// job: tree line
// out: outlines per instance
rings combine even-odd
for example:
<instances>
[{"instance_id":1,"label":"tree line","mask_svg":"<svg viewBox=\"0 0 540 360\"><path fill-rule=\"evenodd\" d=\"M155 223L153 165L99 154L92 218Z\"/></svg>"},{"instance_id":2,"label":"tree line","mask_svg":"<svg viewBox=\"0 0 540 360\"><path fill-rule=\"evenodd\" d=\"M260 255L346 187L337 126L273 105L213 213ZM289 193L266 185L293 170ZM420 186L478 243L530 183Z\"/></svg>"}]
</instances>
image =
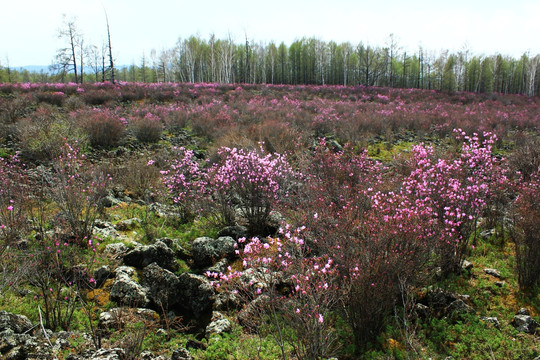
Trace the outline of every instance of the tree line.
<instances>
[{"instance_id":1,"label":"tree line","mask_svg":"<svg viewBox=\"0 0 540 360\"><path fill-rule=\"evenodd\" d=\"M257 42L247 37L238 43L230 36L220 39L213 35L206 39L196 35L181 39L171 48L159 51L153 50L147 56L144 52L138 64L134 63L117 69L115 78L109 27L107 31L109 41L100 48L92 45L84 48L82 35L76 33L75 41L69 31L74 24L66 21L62 35L69 46L58 51L53 74L14 73L8 68L0 66L0 81L54 81L95 82L114 80L136 82L191 82L295 84L384 86L388 87L430 89L452 92L463 91L482 93L509 93L533 96L540 93L540 55L525 53L519 58L498 54L486 56L474 54L468 47L455 52L444 50L437 53L420 47L413 52L403 49L394 35L390 35L384 46L374 46L361 42L355 45L348 42L326 42L316 38L301 38L290 44L272 42L268 43Z\"/></svg>"}]
</instances>

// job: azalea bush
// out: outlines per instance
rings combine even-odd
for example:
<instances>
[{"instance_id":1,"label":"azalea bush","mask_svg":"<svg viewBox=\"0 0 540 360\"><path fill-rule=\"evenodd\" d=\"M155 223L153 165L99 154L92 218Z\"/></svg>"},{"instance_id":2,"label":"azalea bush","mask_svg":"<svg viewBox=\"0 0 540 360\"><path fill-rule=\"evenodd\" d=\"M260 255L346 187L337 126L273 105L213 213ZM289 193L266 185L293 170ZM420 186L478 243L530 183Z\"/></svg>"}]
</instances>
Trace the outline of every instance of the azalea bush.
<instances>
[{"instance_id":1,"label":"azalea bush","mask_svg":"<svg viewBox=\"0 0 540 360\"><path fill-rule=\"evenodd\" d=\"M83 244L71 244L55 238L44 237L34 240L23 261L28 270L25 275L26 281L37 289L36 299L43 307L43 319L45 327L52 330L71 330L75 311L85 305L84 292L95 286L96 282L91 275L96 264L95 253L99 243L97 239L89 239Z\"/></svg>"},{"instance_id":2,"label":"azalea bush","mask_svg":"<svg viewBox=\"0 0 540 360\"><path fill-rule=\"evenodd\" d=\"M6 246L13 245L27 234L28 227L28 216L27 212L30 199L29 194L28 180L24 166L16 156L5 159L0 157L0 253Z\"/></svg>"},{"instance_id":3,"label":"azalea bush","mask_svg":"<svg viewBox=\"0 0 540 360\"><path fill-rule=\"evenodd\" d=\"M284 156L277 154L264 154L263 149L250 151L241 149L222 147L217 152L217 157L212 165L202 166L195 158L193 151L180 148L177 157L173 161L169 169L162 172L164 176L164 183L167 187L174 203L178 208L182 217L187 218L198 210L203 210L216 218L218 222L224 225L234 225L238 221L243 222L247 225L249 234L256 235L267 233L267 223L274 205L282 199L287 197L291 180L295 175L291 167Z\"/></svg>"},{"instance_id":4,"label":"azalea bush","mask_svg":"<svg viewBox=\"0 0 540 360\"><path fill-rule=\"evenodd\" d=\"M61 148L61 154L55 161L53 165L53 172L47 188L48 196L54 200L56 205L60 208L62 225L68 236L78 242L84 242L92 236L95 222L101 211L101 199L106 196L112 179L109 175L90 163L84 163L85 157L76 144L64 144Z\"/></svg>"}]
</instances>

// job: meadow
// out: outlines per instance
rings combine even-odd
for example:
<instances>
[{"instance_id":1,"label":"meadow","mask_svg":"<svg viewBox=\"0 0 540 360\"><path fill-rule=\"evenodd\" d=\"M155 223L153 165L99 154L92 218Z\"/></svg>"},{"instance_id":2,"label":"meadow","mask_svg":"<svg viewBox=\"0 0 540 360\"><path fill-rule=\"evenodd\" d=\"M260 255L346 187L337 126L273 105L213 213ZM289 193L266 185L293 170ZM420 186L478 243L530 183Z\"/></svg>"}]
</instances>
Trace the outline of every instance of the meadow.
<instances>
[{"instance_id":1,"label":"meadow","mask_svg":"<svg viewBox=\"0 0 540 360\"><path fill-rule=\"evenodd\" d=\"M11 335L2 327L0 353L7 359L44 357L66 359L88 358L107 348L118 359L325 359L487 359L532 359L540 356L537 331L540 309L540 168L540 97L355 86L144 83L48 84L0 84L0 310L27 317L34 327Z\"/></svg>"}]
</instances>

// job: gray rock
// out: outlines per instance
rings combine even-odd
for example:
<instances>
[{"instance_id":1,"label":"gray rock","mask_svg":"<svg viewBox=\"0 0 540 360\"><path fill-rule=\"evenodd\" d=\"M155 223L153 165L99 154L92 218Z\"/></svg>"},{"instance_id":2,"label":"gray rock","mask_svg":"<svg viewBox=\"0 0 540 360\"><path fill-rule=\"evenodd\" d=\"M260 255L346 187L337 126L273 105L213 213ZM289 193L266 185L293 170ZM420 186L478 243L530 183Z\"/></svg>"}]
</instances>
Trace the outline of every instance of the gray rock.
<instances>
[{"instance_id":1,"label":"gray rock","mask_svg":"<svg viewBox=\"0 0 540 360\"><path fill-rule=\"evenodd\" d=\"M118 348L112 348L110 349L100 349L95 352L94 353L89 359L92 360L123 360L125 357L125 353L124 349Z\"/></svg>"},{"instance_id":2,"label":"gray rock","mask_svg":"<svg viewBox=\"0 0 540 360\"><path fill-rule=\"evenodd\" d=\"M94 233L98 234L104 237L118 238L119 234L112 223L104 221L98 219L95 221L94 228Z\"/></svg>"},{"instance_id":3,"label":"gray rock","mask_svg":"<svg viewBox=\"0 0 540 360\"><path fill-rule=\"evenodd\" d=\"M135 274L135 270L133 267L127 266L119 266L114 271L116 276L117 276L122 273L128 275L129 277L133 277Z\"/></svg>"},{"instance_id":4,"label":"gray rock","mask_svg":"<svg viewBox=\"0 0 540 360\"><path fill-rule=\"evenodd\" d=\"M193 358L188 350L184 348L180 348L182 349L173 350L175 351L173 352L170 360L193 360Z\"/></svg>"},{"instance_id":5,"label":"gray rock","mask_svg":"<svg viewBox=\"0 0 540 360\"><path fill-rule=\"evenodd\" d=\"M127 252L128 250L127 246L123 243L113 243L107 245L104 250L104 253L110 255L114 257L122 254Z\"/></svg>"},{"instance_id":6,"label":"gray rock","mask_svg":"<svg viewBox=\"0 0 540 360\"><path fill-rule=\"evenodd\" d=\"M533 334L535 331L540 325L537 321L534 320L531 316L527 315L519 315L519 314L514 316L513 320L511 323L518 331Z\"/></svg>"},{"instance_id":7,"label":"gray rock","mask_svg":"<svg viewBox=\"0 0 540 360\"><path fill-rule=\"evenodd\" d=\"M429 313L429 307L425 305L420 303L416 303L415 306L415 311L418 316L423 319L425 319L428 317Z\"/></svg>"},{"instance_id":8,"label":"gray rock","mask_svg":"<svg viewBox=\"0 0 540 360\"><path fill-rule=\"evenodd\" d=\"M215 239L207 237L201 237L194 240L192 246L192 257L196 267L203 268L213 265L218 261L224 258L234 258L236 255L235 250L237 249L235 240L232 237L226 236Z\"/></svg>"},{"instance_id":9,"label":"gray rock","mask_svg":"<svg viewBox=\"0 0 540 360\"><path fill-rule=\"evenodd\" d=\"M473 268L473 264L467 260L463 260L462 265L462 270L471 270Z\"/></svg>"},{"instance_id":10,"label":"gray rock","mask_svg":"<svg viewBox=\"0 0 540 360\"><path fill-rule=\"evenodd\" d=\"M530 317L530 313L529 309L525 308L520 308L520 310L515 314L518 315L529 315Z\"/></svg>"},{"instance_id":11,"label":"gray rock","mask_svg":"<svg viewBox=\"0 0 540 360\"><path fill-rule=\"evenodd\" d=\"M16 333L10 328L0 332L0 358L4 360L14 360L27 359L29 354L34 352L39 346L38 341L28 334L20 333ZM44 354L45 350L43 350Z\"/></svg>"},{"instance_id":12,"label":"gray rock","mask_svg":"<svg viewBox=\"0 0 540 360\"><path fill-rule=\"evenodd\" d=\"M499 329L500 327L500 323L497 317L481 317L480 319L485 322L493 324L495 328Z\"/></svg>"},{"instance_id":13,"label":"gray rock","mask_svg":"<svg viewBox=\"0 0 540 360\"><path fill-rule=\"evenodd\" d=\"M175 271L178 269L178 265L176 261L174 252L164 243L160 241L156 241L153 245L138 246L124 255L123 260L124 264L138 268L143 268L155 262L161 267L168 270Z\"/></svg>"},{"instance_id":14,"label":"gray rock","mask_svg":"<svg viewBox=\"0 0 540 360\"><path fill-rule=\"evenodd\" d=\"M469 313L474 313L474 309L470 306L466 304L463 300L459 299L454 301L446 308L446 313L451 316L455 315L459 315Z\"/></svg>"},{"instance_id":15,"label":"gray rock","mask_svg":"<svg viewBox=\"0 0 540 360\"><path fill-rule=\"evenodd\" d=\"M224 273L228 270L227 269L229 263L227 259L225 258L216 263L212 266L207 268L205 272L207 271L215 273Z\"/></svg>"},{"instance_id":16,"label":"gray rock","mask_svg":"<svg viewBox=\"0 0 540 360\"><path fill-rule=\"evenodd\" d=\"M99 205L105 208L109 208L117 205L121 203L122 202L118 199L114 197L115 196L110 194L104 197L99 200Z\"/></svg>"},{"instance_id":17,"label":"gray rock","mask_svg":"<svg viewBox=\"0 0 540 360\"><path fill-rule=\"evenodd\" d=\"M489 240L495 233L497 231L494 229L487 229L489 230L485 230L480 233L481 238L485 241Z\"/></svg>"},{"instance_id":18,"label":"gray rock","mask_svg":"<svg viewBox=\"0 0 540 360\"><path fill-rule=\"evenodd\" d=\"M119 231L130 231L134 229L138 226L139 226L142 221L141 219L137 218L134 218L130 219L122 220L115 225L115 229Z\"/></svg>"},{"instance_id":19,"label":"gray rock","mask_svg":"<svg viewBox=\"0 0 540 360\"><path fill-rule=\"evenodd\" d=\"M175 256L175 257L179 258L183 260L186 260L190 258L190 256L186 250L182 247L178 239L162 238L158 239L157 238L155 242L160 241L164 243L174 252Z\"/></svg>"},{"instance_id":20,"label":"gray rock","mask_svg":"<svg viewBox=\"0 0 540 360\"><path fill-rule=\"evenodd\" d=\"M494 277L499 278L501 277L500 272L498 270L490 268L485 268L484 271L485 273Z\"/></svg>"},{"instance_id":21,"label":"gray rock","mask_svg":"<svg viewBox=\"0 0 540 360\"><path fill-rule=\"evenodd\" d=\"M144 351L139 355L138 359L143 360L167 360L167 358L165 356L161 355L156 355L150 351Z\"/></svg>"},{"instance_id":22,"label":"gray rock","mask_svg":"<svg viewBox=\"0 0 540 360\"><path fill-rule=\"evenodd\" d=\"M246 227L244 226L238 225L234 225L236 226L228 226L224 228L218 232L218 237L222 237L227 236L231 237L235 240L237 240L241 238L246 238L248 235L248 231Z\"/></svg>"},{"instance_id":23,"label":"gray rock","mask_svg":"<svg viewBox=\"0 0 540 360\"><path fill-rule=\"evenodd\" d=\"M157 217L164 218L180 218L181 216L180 214L174 206L167 205L159 203L154 203L149 206L149 211L154 213Z\"/></svg>"},{"instance_id":24,"label":"gray rock","mask_svg":"<svg viewBox=\"0 0 540 360\"><path fill-rule=\"evenodd\" d=\"M210 324L206 328L206 337L209 337L214 334L218 335L224 333L228 333L232 331L232 326L231 322L227 319L219 312L213 311L212 318Z\"/></svg>"},{"instance_id":25,"label":"gray rock","mask_svg":"<svg viewBox=\"0 0 540 360\"><path fill-rule=\"evenodd\" d=\"M254 292L257 288L263 290L267 288L274 279L274 281L278 278L277 274L275 277L271 274L265 271L261 268L249 268L243 272L239 279L243 287L252 289Z\"/></svg>"},{"instance_id":26,"label":"gray rock","mask_svg":"<svg viewBox=\"0 0 540 360\"><path fill-rule=\"evenodd\" d=\"M111 277L112 277L113 273L110 269L110 267L106 265L103 265L94 271L94 278L96 281L96 285L97 287L101 287L105 281Z\"/></svg>"},{"instance_id":27,"label":"gray rock","mask_svg":"<svg viewBox=\"0 0 540 360\"><path fill-rule=\"evenodd\" d=\"M0 311L0 332L7 330L12 330L14 333L19 334L26 332L34 327L31 322L26 316L22 315L17 315L4 311Z\"/></svg>"},{"instance_id":28,"label":"gray rock","mask_svg":"<svg viewBox=\"0 0 540 360\"><path fill-rule=\"evenodd\" d=\"M153 263L144 268L142 278L142 285L148 289L148 295L156 309L162 309L166 311L175 307L180 299L179 296L179 279L174 273L162 268L155 263Z\"/></svg>"},{"instance_id":29,"label":"gray rock","mask_svg":"<svg viewBox=\"0 0 540 360\"><path fill-rule=\"evenodd\" d=\"M99 326L104 329L109 328L119 329L124 327L127 323L133 323L142 322L146 324L155 323L159 322L160 317L159 317L158 313L150 309L140 308L121 308L117 307L101 313L99 317Z\"/></svg>"},{"instance_id":30,"label":"gray rock","mask_svg":"<svg viewBox=\"0 0 540 360\"><path fill-rule=\"evenodd\" d=\"M236 294L231 291L221 291L216 296L215 304L214 308L219 311L229 311L235 309L239 309L241 304L240 300Z\"/></svg>"},{"instance_id":31,"label":"gray rock","mask_svg":"<svg viewBox=\"0 0 540 360\"><path fill-rule=\"evenodd\" d=\"M117 271L117 275L110 291L110 299L119 304L136 307L146 307L150 302L150 301L147 295L147 290L136 282L126 273Z\"/></svg>"},{"instance_id":32,"label":"gray rock","mask_svg":"<svg viewBox=\"0 0 540 360\"><path fill-rule=\"evenodd\" d=\"M203 276L187 273L183 273L178 278L179 282L178 291L179 295L178 302L179 307L183 309L185 313L190 314L194 319L201 320L206 318L210 319L215 299L215 290L207 279Z\"/></svg>"}]
</instances>

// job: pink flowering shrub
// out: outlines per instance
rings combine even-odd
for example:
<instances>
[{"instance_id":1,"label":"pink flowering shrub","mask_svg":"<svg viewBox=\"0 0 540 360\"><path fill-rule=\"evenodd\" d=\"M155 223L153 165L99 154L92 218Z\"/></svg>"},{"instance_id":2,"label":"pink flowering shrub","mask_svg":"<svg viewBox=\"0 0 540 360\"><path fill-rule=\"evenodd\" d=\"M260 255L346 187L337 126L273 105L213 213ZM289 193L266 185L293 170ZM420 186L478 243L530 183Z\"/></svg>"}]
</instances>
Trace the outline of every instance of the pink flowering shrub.
<instances>
[{"instance_id":1,"label":"pink flowering shrub","mask_svg":"<svg viewBox=\"0 0 540 360\"><path fill-rule=\"evenodd\" d=\"M403 186L403 191L411 201L423 200L427 202L427 206L432 209L432 214L437 235L435 250L439 257L440 264L443 274L455 273L459 271L462 262L467 253L471 235L474 235L480 217L492 193L491 189L492 185L505 179L504 174L500 173L496 158L492 153L492 145L497 137L489 133L483 135L484 141L475 133L472 137L457 129L458 139L462 139L461 151L455 156L447 158L434 158L433 153L433 148L420 145L413 147L412 154L413 170L405 180Z\"/></svg>"},{"instance_id":2,"label":"pink flowering shrub","mask_svg":"<svg viewBox=\"0 0 540 360\"><path fill-rule=\"evenodd\" d=\"M23 165L18 158L16 156L6 159L0 157L0 254L4 250L6 246L13 245L18 240L25 236L28 229L27 213L26 211L29 204L28 187L28 180Z\"/></svg>"},{"instance_id":3,"label":"pink flowering shrub","mask_svg":"<svg viewBox=\"0 0 540 360\"><path fill-rule=\"evenodd\" d=\"M91 276L96 260L95 256L96 248L99 244L98 239L91 239L78 246L67 242L63 242L55 238L44 237L34 241L26 254L25 265L28 269L25 275L27 281L38 290L35 298L43 307L43 314L45 327L54 331L59 330L70 330L75 310L83 305L85 301L83 295L84 291L95 286L96 282Z\"/></svg>"},{"instance_id":4,"label":"pink flowering shrub","mask_svg":"<svg viewBox=\"0 0 540 360\"><path fill-rule=\"evenodd\" d=\"M265 234L267 222L274 205L282 199L287 197L291 178L295 175L285 156L278 154L264 154L263 150L248 151L241 149L223 147L218 150L218 159L208 171L208 189L224 223L231 225L236 222L236 212L247 224L248 232L253 235Z\"/></svg>"},{"instance_id":5,"label":"pink flowering shrub","mask_svg":"<svg viewBox=\"0 0 540 360\"><path fill-rule=\"evenodd\" d=\"M181 215L186 218L198 211L202 210L208 214L216 218L220 224L231 225L238 221L246 223L249 233L254 235L265 234L267 222L274 205L282 199L288 196L289 179L295 175L284 156L277 154L264 154L263 150L255 151L248 151L241 149L222 147L217 152L217 158L211 166L203 167L195 160L193 151L180 148L178 158L174 160L169 170L163 171L163 181L168 189L173 201L180 210Z\"/></svg>"},{"instance_id":6,"label":"pink flowering shrub","mask_svg":"<svg viewBox=\"0 0 540 360\"><path fill-rule=\"evenodd\" d=\"M191 150L181 147L175 150L176 155L170 165L170 169L161 171L163 184L166 186L170 197L181 217L183 221L191 220L201 208L207 196L207 175L195 157L193 150ZM149 165L153 164L152 160Z\"/></svg>"},{"instance_id":7,"label":"pink flowering shrub","mask_svg":"<svg viewBox=\"0 0 540 360\"><path fill-rule=\"evenodd\" d=\"M64 144L61 149L61 154L55 161L53 165L53 174L51 183L48 189L51 197L62 212L62 217L68 236L80 243L91 237L95 222L101 210L100 200L107 195L108 186L112 180L108 174L104 173L90 163L83 163L85 157L76 145Z\"/></svg>"},{"instance_id":8,"label":"pink flowering shrub","mask_svg":"<svg viewBox=\"0 0 540 360\"><path fill-rule=\"evenodd\" d=\"M262 240L256 237L249 240L240 239L241 244L245 242L242 250L238 250L243 262L244 272L231 270L226 274L207 273L207 276L213 279L213 283L218 289L232 291L250 308L252 320L258 322L254 327L268 330L282 350L282 359L287 358L286 349L291 346L296 357L308 359L325 358L334 354L339 347L335 330L335 316L331 313L339 301L339 294L335 266L331 257L327 255L319 256L312 253L303 238L306 228L293 229L288 225L280 230L279 236Z\"/></svg>"}]
</instances>

